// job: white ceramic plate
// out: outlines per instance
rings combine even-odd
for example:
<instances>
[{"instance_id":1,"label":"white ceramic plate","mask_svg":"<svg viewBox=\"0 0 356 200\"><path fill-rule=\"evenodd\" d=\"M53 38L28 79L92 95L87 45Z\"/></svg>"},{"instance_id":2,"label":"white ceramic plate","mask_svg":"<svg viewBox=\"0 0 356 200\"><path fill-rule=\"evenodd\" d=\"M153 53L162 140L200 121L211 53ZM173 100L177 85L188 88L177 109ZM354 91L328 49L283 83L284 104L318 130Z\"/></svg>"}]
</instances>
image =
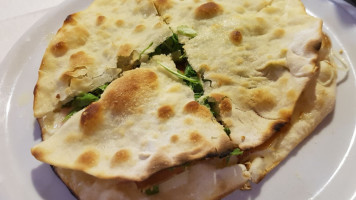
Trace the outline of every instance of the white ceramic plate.
<instances>
[{"instance_id":1,"label":"white ceramic plate","mask_svg":"<svg viewBox=\"0 0 356 200\"><path fill-rule=\"evenodd\" d=\"M258 185L253 184L251 191L236 191L225 199L237 199L241 200L254 199L264 200L289 199L354 199L356 195L356 148L354 143L356 135L355 129L356 121L356 84L355 80L356 52L356 21L342 10L329 1L323 0L303 0L310 14L324 19L325 30L332 38L334 50L338 52L341 48L344 52L343 57L350 67L349 75L338 85L337 101L335 111L327 117L311 136L292 152L288 158L275 169ZM31 28L14 46L0 66L0 150L1 154L0 165L0 199L7 200L37 199L66 200L71 200L75 199L52 171L50 167L37 161L31 156L30 149L33 145L40 142L40 131L32 112L33 88L37 79L37 72L45 49L49 40L61 25L67 15L85 8L92 0L80 0L74 1L68 0L53 10Z\"/></svg>"}]
</instances>

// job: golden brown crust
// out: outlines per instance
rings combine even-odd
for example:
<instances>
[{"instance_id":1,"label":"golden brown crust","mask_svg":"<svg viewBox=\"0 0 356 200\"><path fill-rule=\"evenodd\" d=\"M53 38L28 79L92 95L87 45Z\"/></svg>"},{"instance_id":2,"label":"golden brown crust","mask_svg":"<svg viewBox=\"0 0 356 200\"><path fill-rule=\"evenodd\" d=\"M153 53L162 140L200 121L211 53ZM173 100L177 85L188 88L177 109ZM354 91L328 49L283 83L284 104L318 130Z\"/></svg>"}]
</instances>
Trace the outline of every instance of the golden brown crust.
<instances>
[{"instance_id":1,"label":"golden brown crust","mask_svg":"<svg viewBox=\"0 0 356 200\"><path fill-rule=\"evenodd\" d=\"M163 105L165 106L160 107L157 112L159 118L163 120L166 120L174 116L174 110L172 106L168 105Z\"/></svg>"},{"instance_id":2,"label":"golden brown crust","mask_svg":"<svg viewBox=\"0 0 356 200\"><path fill-rule=\"evenodd\" d=\"M201 5L195 9L195 18L200 19L209 19L214 17L223 12L223 11L222 7L218 4L212 1L210 2L208 2Z\"/></svg>"},{"instance_id":3,"label":"golden brown crust","mask_svg":"<svg viewBox=\"0 0 356 200\"><path fill-rule=\"evenodd\" d=\"M129 150L124 149L120 149L122 150L117 151L113 157L111 161L111 167L116 167L120 166L121 163L129 161L132 156Z\"/></svg>"},{"instance_id":4,"label":"golden brown crust","mask_svg":"<svg viewBox=\"0 0 356 200\"><path fill-rule=\"evenodd\" d=\"M184 112L191 114L193 114L202 118L210 118L211 116L211 114L208 108L204 106L199 104L199 103L195 101L190 101L192 102L187 103L184 108Z\"/></svg>"},{"instance_id":5,"label":"golden brown crust","mask_svg":"<svg viewBox=\"0 0 356 200\"><path fill-rule=\"evenodd\" d=\"M157 76L155 73L148 69L139 69L125 72L123 76L108 87L115 88L116 89L110 90L105 95L103 105L110 110L115 113L132 113L138 110L139 108L138 106L144 101L152 94L152 90L156 89L158 87ZM121 101L117 101L118 98ZM131 75L136 74L133 76Z\"/></svg>"},{"instance_id":6,"label":"golden brown crust","mask_svg":"<svg viewBox=\"0 0 356 200\"><path fill-rule=\"evenodd\" d=\"M100 126L103 120L102 107L100 103L94 102L87 107L82 114L80 120L80 125L83 130L84 134L90 134L96 131L96 127Z\"/></svg>"},{"instance_id":7,"label":"golden brown crust","mask_svg":"<svg viewBox=\"0 0 356 200\"><path fill-rule=\"evenodd\" d=\"M61 41L56 43L50 48L53 55L57 57L63 56L68 50L68 47L65 42Z\"/></svg>"},{"instance_id":8,"label":"golden brown crust","mask_svg":"<svg viewBox=\"0 0 356 200\"><path fill-rule=\"evenodd\" d=\"M99 154L94 150L87 150L87 151L81 154L78 158L76 162L80 167L81 168L85 169L93 167L97 165L98 164Z\"/></svg>"},{"instance_id":9,"label":"golden brown crust","mask_svg":"<svg viewBox=\"0 0 356 200\"><path fill-rule=\"evenodd\" d=\"M236 29L232 31L229 36L230 41L236 45L239 45L242 41L243 37L241 32L238 30Z\"/></svg>"}]
</instances>

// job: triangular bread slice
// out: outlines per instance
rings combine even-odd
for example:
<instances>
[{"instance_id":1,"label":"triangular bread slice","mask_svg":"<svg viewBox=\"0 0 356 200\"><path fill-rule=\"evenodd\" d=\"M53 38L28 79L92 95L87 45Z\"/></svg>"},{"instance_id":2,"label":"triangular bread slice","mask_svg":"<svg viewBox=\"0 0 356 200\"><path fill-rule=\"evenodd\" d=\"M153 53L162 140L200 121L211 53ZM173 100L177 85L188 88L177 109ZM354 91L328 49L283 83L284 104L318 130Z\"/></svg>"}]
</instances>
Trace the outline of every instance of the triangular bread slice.
<instances>
[{"instance_id":1,"label":"triangular bread slice","mask_svg":"<svg viewBox=\"0 0 356 200\"><path fill-rule=\"evenodd\" d=\"M37 159L55 166L83 171L99 178L119 178L128 180L141 181L160 170L209 156L229 152L233 147L228 136L224 131L222 125L217 122L208 108L194 101L193 91L179 79L168 72L157 63L156 59L175 70L175 64L166 56L158 56L153 58L149 64L143 64L141 68L125 72L122 76L111 83L102 95L101 99L71 117L52 137L32 148L32 153Z\"/></svg>"},{"instance_id":2,"label":"triangular bread slice","mask_svg":"<svg viewBox=\"0 0 356 200\"><path fill-rule=\"evenodd\" d=\"M322 21L310 16L306 13L302 3L298 0L274 0L238 1L231 0L227 1L191 1L169 0L165 1L155 0L159 12L174 32L178 33L184 45L189 62L195 70L201 73L207 81L204 88L207 96L216 97L218 101L225 100L221 108L221 120L230 128L232 141L242 149L248 149L260 145L289 122L297 100L308 82L317 69L316 63L322 37Z\"/></svg>"},{"instance_id":3,"label":"triangular bread slice","mask_svg":"<svg viewBox=\"0 0 356 200\"><path fill-rule=\"evenodd\" d=\"M244 160L249 163L249 170L251 173L251 178L253 182L257 183L269 172L279 164L282 160L286 158L291 151L313 131L330 112L334 109L336 90L336 85L337 75L336 68L327 61L322 61L320 64L320 70L314 79L312 79L298 101L290 123L282 129L282 131L271 138L261 146L250 151L246 152Z\"/></svg>"},{"instance_id":4,"label":"triangular bread slice","mask_svg":"<svg viewBox=\"0 0 356 200\"><path fill-rule=\"evenodd\" d=\"M68 16L46 49L39 72L39 76L37 84L34 91L34 113L36 118L42 117L47 113L59 108L74 97L82 92L88 92L118 77L118 74L129 65L133 65L135 60L139 59L141 54L146 48L150 46L144 53L152 52L156 47L172 34L170 29L157 14L155 7L151 1L103 0L96 0L85 10Z\"/></svg>"}]
</instances>

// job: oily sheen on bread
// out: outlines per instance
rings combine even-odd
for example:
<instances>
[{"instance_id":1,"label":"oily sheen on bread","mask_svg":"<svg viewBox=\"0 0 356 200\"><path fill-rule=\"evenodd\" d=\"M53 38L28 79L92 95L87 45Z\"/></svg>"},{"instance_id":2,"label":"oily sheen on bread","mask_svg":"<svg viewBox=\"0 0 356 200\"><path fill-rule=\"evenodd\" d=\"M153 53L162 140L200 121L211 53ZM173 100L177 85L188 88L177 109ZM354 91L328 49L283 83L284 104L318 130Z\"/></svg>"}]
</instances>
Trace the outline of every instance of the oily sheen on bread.
<instances>
[{"instance_id":1,"label":"oily sheen on bread","mask_svg":"<svg viewBox=\"0 0 356 200\"><path fill-rule=\"evenodd\" d=\"M151 48L146 50L147 53L153 51L155 47L164 41L166 37L170 36L171 32L167 25L158 16L152 1L96 0L90 7L83 11L68 16L63 25L51 41L44 55L41 66L39 70L39 76L34 95L34 113L37 118L42 117L46 114L52 112L60 107L75 96L81 93L90 91L118 77L118 75L127 65L132 65L142 51L152 42Z\"/></svg>"},{"instance_id":2,"label":"oily sheen on bread","mask_svg":"<svg viewBox=\"0 0 356 200\"><path fill-rule=\"evenodd\" d=\"M32 154L39 160L53 165L55 171L76 197L86 200L97 199L219 199L238 189L249 189L249 181L258 182L293 150L297 144L310 134L313 130L334 107L336 80L335 68L328 60L328 42L321 32L322 20L307 15L300 0L258 0L254 1L156 0L95 0L88 9L69 16L47 48L39 72L39 79L35 88L34 113L41 127L43 142L32 148ZM96 96L95 102L80 110L73 110L71 101L84 93L99 89L104 92ZM194 87L202 83L202 91L197 97ZM193 71L185 72L189 65Z\"/></svg>"},{"instance_id":3,"label":"oily sheen on bread","mask_svg":"<svg viewBox=\"0 0 356 200\"><path fill-rule=\"evenodd\" d=\"M196 71L201 72L205 78L213 82L205 85L206 95L214 97L219 101L224 98L220 108L221 112L221 119L231 130L230 139L242 149L247 149L255 147L261 144L288 123L293 112L296 102L307 83L317 69L317 56L322 37L322 21L306 14L305 10L300 1L290 0L218 1L192 1L170 0L165 1L155 0L159 12L172 29L180 34L180 29L186 26L196 31L196 36L191 39L181 37L190 63Z\"/></svg>"}]
</instances>

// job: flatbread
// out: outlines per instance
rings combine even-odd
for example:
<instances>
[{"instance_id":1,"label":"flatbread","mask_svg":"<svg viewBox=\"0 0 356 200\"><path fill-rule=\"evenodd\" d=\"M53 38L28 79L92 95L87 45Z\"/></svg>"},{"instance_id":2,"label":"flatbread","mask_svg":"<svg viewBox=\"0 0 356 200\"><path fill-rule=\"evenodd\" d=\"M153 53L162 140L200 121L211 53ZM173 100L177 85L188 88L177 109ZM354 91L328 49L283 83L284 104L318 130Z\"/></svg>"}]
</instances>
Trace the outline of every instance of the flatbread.
<instances>
[{"instance_id":1,"label":"flatbread","mask_svg":"<svg viewBox=\"0 0 356 200\"><path fill-rule=\"evenodd\" d=\"M219 101L225 100L221 106L221 120L231 129L231 140L242 149L247 149L255 147L261 144L288 123L293 112L296 102L306 85L317 69L317 59L322 37L322 21L308 15L299 0L293 0L219 1L206 1L156 0L155 4L159 12L174 32L178 32L183 25L197 31L194 38L181 37L189 62L196 71L203 73L205 79L212 80L212 85L208 81L205 86L206 95L214 97Z\"/></svg>"},{"instance_id":2,"label":"flatbread","mask_svg":"<svg viewBox=\"0 0 356 200\"><path fill-rule=\"evenodd\" d=\"M321 121L333 110L335 102L336 86L336 68L325 59L320 65L320 69L312 79L298 100L295 111L292 116L291 123L282 129L283 130L271 138L262 145L252 150L244 152L244 155L238 160L231 160L229 165L227 165L225 159L220 160L216 159L197 162L187 168L185 174L179 174L159 184L160 192L152 196L143 195L134 183L121 183L116 180L106 180L98 179L78 171L68 170L57 168L56 171L63 181L68 185L78 198L83 199L140 199L219 199L236 189L245 188L247 180L257 183L263 179L267 173L271 171L275 167L306 137L310 134ZM244 163L248 167L248 171L240 164L233 163Z\"/></svg>"},{"instance_id":3,"label":"flatbread","mask_svg":"<svg viewBox=\"0 0 356 200\"><path fill-rule=\"evenodd\" d=\"M100 178L117 178L136 181L143 181L157 171L211 155L216 155L231 151L233 147L228 136L224 131L222 125L217 122L208 108L194 101L193 91L179 79L168 72L157 63L157 59L166 66L175 67L174 63L166 56L156 56L148 63L135 70L124 72L123 76L115 80L107 87L100 100L92 104L72 117L49 139L37 145L31 149L32 154L38 159L49 164L65 168L79 170Z\"/></svg>"},{"instance_id":4,"label":"flatbread","mask_svg":"<svg viewBox=\"0 0 356 200\"><path fill-rule=\"evenodd\" d=\"M155 5L162 17L158 17L151 1L128 1L96 0L87 10L69 16L47 49L39 73L39 80L35 89L34 111L42 130L44 142L33 148L32 152L37 159L53 164L57 174L79 199L219 199L237 189L248 189L248 181L258 182L283 159L302 140L308 135L333 108L335 97L335 68L324 60L319 71L319 60L323 60L318 53L322 36L321 31L321 21L307 15L300 0L250 1L192 1L156 0ZM67 112L60 107L81 92L90 91L117 78L122 69L128 69L138 59L140 52L149 53L172 33L163 21L168 23L175 33L183 25L196 31L196 37L179 35L193 68L213 82L204 84L205 94L217 100L221 122L231 130L230 141L224 131L224 127L216 121L208 109L194 101L194 94L184 83L161 67L158 61L174 70L173 62L166 56L157 56L147 63L142 63L140 68L126 72L109 86L99 101L92 104L64 122ZM242 156L219 159L206 157L227 153L237 146L246 150ZM162 180L151 181L156 175L162 176L174 166L192 162L177 174L170 174ZM151 196L144 194L145 187L133 181L145 181L146 186L159 185L159 193Z\"/></svg>"},{"instance_id":5,"label":"flatbread","mask_svg":"<svg viewBox=\"0 0 356 200\"><path fill-rule=\"evenodd\" d=\"M334 109L336 90L336 68L327 61L322 61L320 65L320 71L316 78L309 83L307 88L303 93L298 101L297 105L292 117L291 123L287 126L279 133L261 146L248 152L246 152L244 160L249 163L251 176L251 180L256 183L262 180L264 176L279 164L282 160L286 158L291 151L312 132L323 119Z\"/></svg>"},{"instance_id":6,"label":"flatbread","mask_svg":"<svg viewBox=\"0 0 356 200\"><path fill-rule=\"evenodd\" d=\"M156 47L172 34L171 30L157 15L156 9L151 1L100 0L96 0L85 10L68 16L63 25L51 41L44 55L41 66L39 70L39 77L34 92L34 113L36 118L42 117L46 114L58 109L64 104L80 93L90 91L100 86L117 78L119 73L128 65L132 64L139 54L152 43L152 46L146 50L146 53L152 52Z\"/></svg>"}]
</instances>

